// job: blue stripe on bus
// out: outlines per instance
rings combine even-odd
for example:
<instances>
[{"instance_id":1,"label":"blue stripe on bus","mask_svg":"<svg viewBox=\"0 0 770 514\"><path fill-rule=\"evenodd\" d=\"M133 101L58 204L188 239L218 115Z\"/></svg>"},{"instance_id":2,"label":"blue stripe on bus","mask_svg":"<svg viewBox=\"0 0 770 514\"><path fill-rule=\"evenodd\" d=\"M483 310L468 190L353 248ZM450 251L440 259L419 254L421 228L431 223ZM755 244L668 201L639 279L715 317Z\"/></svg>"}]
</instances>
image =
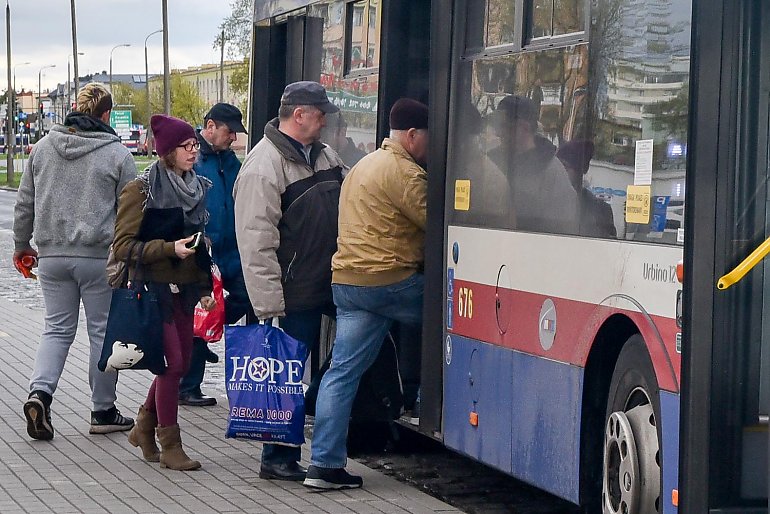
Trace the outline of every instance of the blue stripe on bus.
<instances>
[{"instance_id":1,"label":"blue stripe on bus","mask_svg":"<svg viewBox=\"0 0 770 514\"><path fill-rule=\"evenodd\" d=\"M672 504L672 491L678 487L679 439L680 405L680 395L661 390L660 394L662 450L663 470L663 490L661 494L661 500L663 507L663 514L676 514L679 509Z\"/></svg>"},{"instance_id":2,"label":"blue stripe on bus","mask_svg":"<svg viewBox=\"0 0 770 514\"><path fill-rule=\"evenodd\" d=\"M444 407L444 443L451 448L574 503L579 503L580 405L584 370L578 367L529 355L451 334L452 357L449 365L445 364ZM471 412L478 413L478 426L472 426L469 420Z\"/></svg>"}]
</instances>

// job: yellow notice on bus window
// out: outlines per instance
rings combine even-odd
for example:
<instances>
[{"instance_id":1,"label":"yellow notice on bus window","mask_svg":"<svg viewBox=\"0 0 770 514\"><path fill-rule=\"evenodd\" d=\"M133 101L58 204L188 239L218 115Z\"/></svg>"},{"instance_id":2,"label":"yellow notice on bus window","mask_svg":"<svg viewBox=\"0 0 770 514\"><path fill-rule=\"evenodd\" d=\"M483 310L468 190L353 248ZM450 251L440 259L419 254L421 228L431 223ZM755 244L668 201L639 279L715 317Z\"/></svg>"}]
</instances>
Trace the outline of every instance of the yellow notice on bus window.
<instances>
[{"instance_id":1,"label":"yellow notice on bus window","mask_svg":"<svg viewBox=\"0 0 770 514\"><path fill-rule=\"evenodd\" d=\"M455 197L454 208L455 210L468 211L470 208L471 180L455 180Z\"/></svg>"},{"instance_id":2,"label":"yellow notice on bus window","mask_svg":"<svg viewBox=\"0 0 770 514\"><path fill-rule=\"evenodd\" d=\"M650 185L642 186L629 185L627 188L625 219L627 223L645 224L649 223L650 219L651 189Z\"/></svg>"}]
</instances>

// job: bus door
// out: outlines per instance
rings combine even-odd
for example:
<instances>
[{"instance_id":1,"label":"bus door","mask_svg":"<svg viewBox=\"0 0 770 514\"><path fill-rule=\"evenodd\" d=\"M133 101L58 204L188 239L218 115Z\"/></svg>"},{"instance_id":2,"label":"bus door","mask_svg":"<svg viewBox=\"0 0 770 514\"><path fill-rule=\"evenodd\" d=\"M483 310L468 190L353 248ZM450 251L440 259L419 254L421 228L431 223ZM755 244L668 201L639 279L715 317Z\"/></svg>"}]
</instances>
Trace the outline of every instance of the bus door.
<instances>
[{"instance_id":1,"label":"bus door","mask_svg":"<svg viewBox=\"0 0 770 514\"><path fill-rule=\"evenodd\" d=\"M695 24L691 130L689 165L696 172L688 175L686 212L682 382L682 423L679 497L681 513L767 513L768 479L768 415L770 411L770 261L752 253L770 236L770 18L770 5L766 2L723 0L694 2ZM743 261L745 266L733 271Z\"/></svg>"},{"instance_id":2,"label":"bus door","mask_svg":"<svg viewBox=\"0 0 770 514\"><path fill-rule=\"evenodd\" d=\"M277 110L284 87L290 83L302 80L319 80L321 59L320 57L323 20L306 16L306 9L302 8L294 12L256 21L253 40L253 63L251 73L250 147L254 146L262 136L265 124L277 115Z\"/></svg>"}]
</instances>

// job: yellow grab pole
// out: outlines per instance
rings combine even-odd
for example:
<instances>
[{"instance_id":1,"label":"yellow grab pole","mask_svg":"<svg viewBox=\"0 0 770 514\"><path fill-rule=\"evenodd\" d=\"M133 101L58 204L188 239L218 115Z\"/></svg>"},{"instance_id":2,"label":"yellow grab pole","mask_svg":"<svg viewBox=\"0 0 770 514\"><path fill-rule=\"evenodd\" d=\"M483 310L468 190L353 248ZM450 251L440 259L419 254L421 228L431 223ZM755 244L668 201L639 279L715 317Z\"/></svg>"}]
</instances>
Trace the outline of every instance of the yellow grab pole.
<instances>
[{"instance_id":1,"label":"yellow grab pole","mask_svg":"<svg viewBox=\"0 0 770 514\"><path fill-rule=\"evenodd\" d=\"M717 288L721 290L725 290L739 281L765 257L770 251L770 237L759 246L737 266L727 274L721 277L717 283Z\"/></svg>"}]
</instances>

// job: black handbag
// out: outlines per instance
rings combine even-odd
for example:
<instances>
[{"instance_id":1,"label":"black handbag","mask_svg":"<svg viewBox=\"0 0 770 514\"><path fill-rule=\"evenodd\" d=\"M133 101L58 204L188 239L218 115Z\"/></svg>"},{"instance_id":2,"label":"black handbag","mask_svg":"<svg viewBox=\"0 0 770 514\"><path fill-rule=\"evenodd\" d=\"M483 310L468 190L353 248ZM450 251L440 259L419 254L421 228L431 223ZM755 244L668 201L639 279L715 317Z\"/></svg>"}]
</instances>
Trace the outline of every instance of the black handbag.
<instances>
[{"instance_id":1,"label":"black handbag","mask_svg":"<svg viewBox=\"0 0 770 514\"><path fill-rule=\"evenodd\" d=\"M157 375L163 374L166 369L166 362L163 350L163 320L160 303L156 293L148 289L144 280L140 279L141 266L140 262L144 244L139 244L139 256L136 260L137 268L133 281L127 281L135 243L129 250L119 288L113 289L104 342L98 367L102 371L114 371L128 369L146 369Z\"/></svg>"}]
</instances>

